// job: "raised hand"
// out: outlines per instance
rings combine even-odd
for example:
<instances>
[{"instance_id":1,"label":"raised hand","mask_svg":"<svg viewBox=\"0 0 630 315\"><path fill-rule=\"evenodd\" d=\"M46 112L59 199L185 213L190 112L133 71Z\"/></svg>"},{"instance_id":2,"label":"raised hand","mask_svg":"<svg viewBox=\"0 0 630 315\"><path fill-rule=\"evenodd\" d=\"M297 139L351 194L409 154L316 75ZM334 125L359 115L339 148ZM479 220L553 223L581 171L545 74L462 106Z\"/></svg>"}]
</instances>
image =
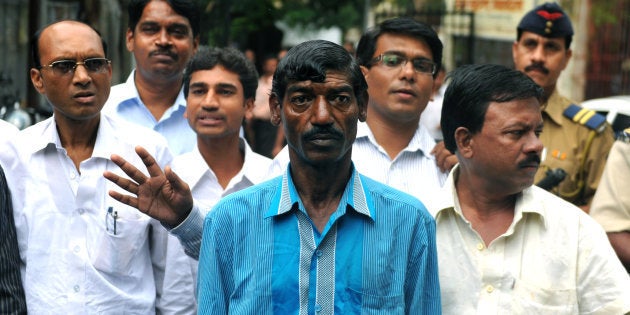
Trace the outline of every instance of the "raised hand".
<instances>
[{"instance_id":1,"label":"raised hand","mask_svg":"<svg viewBox=\"0 0 630 315\"><path fill-rule=\"evenodd\" d=\"M175 227L185 220L193 206L193 200L189 186L174 173L168 165L162 170L155 160L144 148L136 146L136 152L146 167L150 176L148 177L134 166L118 155L112 155L111 160L121 168L131 179L123 178L109 171L104 172L104 177L135 196L122 194L116 191L108 191L111 197L123 203L135 208L168 226Z\"/></svg>"}]
</instances>

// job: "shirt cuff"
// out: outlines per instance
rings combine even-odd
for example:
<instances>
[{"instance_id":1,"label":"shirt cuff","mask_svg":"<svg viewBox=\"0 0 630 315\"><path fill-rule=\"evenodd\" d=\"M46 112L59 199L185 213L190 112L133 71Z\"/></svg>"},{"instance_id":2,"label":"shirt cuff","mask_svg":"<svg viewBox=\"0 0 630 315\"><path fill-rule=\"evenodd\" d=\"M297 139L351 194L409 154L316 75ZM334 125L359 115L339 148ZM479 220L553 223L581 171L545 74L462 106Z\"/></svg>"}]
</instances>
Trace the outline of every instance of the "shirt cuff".
<instances>
[{"instance_id":1,"label":"shirt cuff","mask_svg":"<svg viewBox=\"0 0 630 315\"><path fill-rule=\"evenodd\" d=\"M178 238L186 254L191 257L198 260L202 236L204 219L197 204L193 204L193 208L186 219L182 223L170 230L170 233Z\"/></svg>"}]
</instances>

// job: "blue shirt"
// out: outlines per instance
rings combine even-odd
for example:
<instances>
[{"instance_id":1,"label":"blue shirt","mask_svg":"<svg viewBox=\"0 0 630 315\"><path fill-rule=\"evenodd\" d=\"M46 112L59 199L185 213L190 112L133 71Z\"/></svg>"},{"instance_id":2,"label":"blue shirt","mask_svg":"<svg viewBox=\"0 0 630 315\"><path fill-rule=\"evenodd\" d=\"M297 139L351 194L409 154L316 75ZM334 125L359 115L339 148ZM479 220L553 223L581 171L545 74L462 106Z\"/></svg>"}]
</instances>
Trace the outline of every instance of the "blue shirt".
<instances>
[{"instance_id":1,"label":"blue shirt","mask_svg":"<svg viewBox=\"0 0 630 315\"><path fill-rule=\"evenodd\" d=\"M197 140L196 134L189 125L188 121L184 116L186 109L186 100L183 93L183 87L180 91L174 104L168 109L164 113L158 122L153 115L142 101L140 97L134 80L135 70L130 75L126 82L113 86L108 99L102 111L111 116L139 125L155 130L167 139L169 148L174 156L191 151L196 146Z\"/></svg>"},{"instance_id":2,"label":"blue shirt","mask_svg":"<svg viewBox=\"0 0 630 315\"><path fill-rule=\"evenodd\" d=\"M199 267L199 314L411 314L441 314L434 221L420 201L404 193L365 177L354 170L337 208L320 234L308 216L294 186L288 170L281 176L223 198L205 219Z\"/></svg>"}]
</instances>

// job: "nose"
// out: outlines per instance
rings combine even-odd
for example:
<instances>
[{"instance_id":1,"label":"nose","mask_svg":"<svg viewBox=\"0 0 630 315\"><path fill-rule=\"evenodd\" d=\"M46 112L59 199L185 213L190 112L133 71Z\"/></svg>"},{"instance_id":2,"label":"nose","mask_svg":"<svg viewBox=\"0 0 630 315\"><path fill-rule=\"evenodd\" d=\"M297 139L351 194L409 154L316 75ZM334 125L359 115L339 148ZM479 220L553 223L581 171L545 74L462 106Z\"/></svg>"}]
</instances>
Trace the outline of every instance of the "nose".
<instances>
[{"instance_id":1,"label":"nose","mask_svg":"<svg viewBox=\"0 0 630 315\"><path fill-rule=\"evenodd\" d=\"M409 60L405 60L401 65L401 69L400 74L402 79L405 79L413 82L415 79L416 72L413 66L413 63Z\"/></svg>"},{"instance_id":2,"label":"nose","mask_svg":"<svg viewBox=\"0 0 630 315\"><path fill-rule=\"evenodd\" d=\"M539 155L539 157L541 153L544 147L544 146L540 138L534 131L530 132L526 140L526 142L524 148L525 153L535 153Z\"/></svg>"},{"instance_id":3,"label":"nose","mask_svg":"<svg viewBox=\"0 0 630 315\"><path fill-rule=\"evenodd\" d=\"M541 63L545 61L545 55L544 46L540 44L539 43L532 51L531 58L533 62Z\"/></svg>"},{"instance_id":4,"label":"nose","mask_svg":"<svg viewBox=\"0 0 630 315\"><path fill-rule=\"evenodd\" d=\"M171 46L170 37L167 30L165 29L161 29L158 34L157 38L156 39L156 45L161 46Z\"/></svg>"},{"instance_id":5,"label":"nose","mask_svg":"<svg viewBox=\"0 0 630 315\"><path fill-rule=\"evenodd\" d=\"M314 125L328 125L332 123L332 119L331 112L332 109L329 103L324 96L317 96L313 104L312 108L311 123Z\"/></svg>"},{"instance_id":6,"label":"nose","mask_svg":"<svg viewBox=\"0 0 630 315\"><path fill-rule=\"evenodd\" d=\"M209 90L206 95L201 101L201 107L206 110L215 110L218 108L219 104L217 94L213 90Z\"/></svg>"},{"instance_id":7,"label":"nose","mask_svg":"<svg viewBox=\"0 0 630 315\"><path fill-rule=\"evenodd\" d=\"M85 85L89 84L92 80L91 76L89 74L87 69L83 63L79 63L81 64L77 64L74 70L73 75L73 83L85 86Z\"/></svg>"}]
</instances>

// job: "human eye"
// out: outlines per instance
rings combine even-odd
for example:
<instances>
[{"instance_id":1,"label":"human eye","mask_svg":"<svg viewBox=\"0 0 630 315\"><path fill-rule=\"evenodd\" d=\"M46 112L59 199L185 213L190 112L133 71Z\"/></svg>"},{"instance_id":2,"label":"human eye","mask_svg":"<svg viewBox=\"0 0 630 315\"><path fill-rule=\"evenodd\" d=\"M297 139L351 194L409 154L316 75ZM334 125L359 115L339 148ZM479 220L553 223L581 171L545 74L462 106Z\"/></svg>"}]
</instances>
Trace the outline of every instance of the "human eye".
<instances>
[{"instance_id":1,"label":"human eye","mask_svg":"<svg viewBox=\"0 0 630 315\"><path fill-rule=\"evenodd\" d=\"M141 32L147 34L154 34L158 32L159 31L159 27L157 25L153 24L143 24L140 28Z\"/></svg>"},{"instance_id":2,"label":"human eye","mask_svg":"<svg viewBox=\"0 0 630 315\"><path fill-rule=\"evenodd\" d=\"M92 58L84 60L84 64L86 68L90 71L95 72L100 72L104 70L108 62L107 59L101 58Z\"/></svg>"},{"instance_id":3,"label":"human eye","mask_svg":"<svg viewBox=\"0 0 630 315\"><path fill-rule=\"evenodd\" d=\"M433 62L423 59L417 59L413 61L413 64L414 68L417 72L428 73L433 74L434 70L434 66Z\"/></svg>"},{"instance_id":4,"label":"human eye","mask_svg":"<svg viewBox=\"0 0 630 315\"><path fill-rule=\"evenodd\" d=\"M523 46L529 49L533 49L537 47L538 43L536 40L531 39L527 39L523 41Z\"/></svg>"},{"instance_id":5,"label":"human eye","mask_svg":"<svg viewBox=\"0 0 630 315\"><path fill-rule=\"evenodd\" d=\"M341 106L346 105L350 103L352 99L351 96L350 96L346 94L335 94L337 95L332 95L329 99L330 102L334 105L338 106L343 105Z\"/></svg>"},{"instance_id":6,"label":"human eye","mask_svg":"<svg viewBox=\"0 0 630 315\"><path fill-rule=\"evenodd\" d=\"M68 73L73 70L76 66L76 62L71 60L61 60L51 63L50 67L55 71L62 74Z\"/></svg>"},{"instance_id":7,"label":"human eye","mask_svg":"<svg viewBox=\"0 0 630 315\"><path fill-rule=\"evenodd\" d=\"M234 91L230 89L220 89L216 92L219 94L225 96L230 96L235 94L235 91Z\"/></svg>"},{"instance_id":8,"label":"human eye","mask_svg":"<svg viewBox=\"0 0 630 315\"><path fill-rule=\"evenodd\" d=\"M384 54L381 59L383 64L386 66L391 67L395 67L401 64L404 59L403 57L397 55L391 54Z\"/></svg>"},{"instance_id":9,"label":"human eye","mask_svg":"<svg viewBox=\"0 0 630 315\"><path fill-rule=\"evenodd\" d=\"M169 29L169 33L170 33L174 36L179 38L186 37L188 34L188 28L184 26L174 26Z\"/></svg>"},{"instance_id":10,"label":"human eye","mask_svg":"<svg viewBox=\"0 0 630 315\"><path fill-rule=\"evenodd\" d=\"M192 87L194 88L190 88L189 94L196 96L198 96L205 95L206 91L206 89L202 87Z\"/></svg>"},{"instance_id":11,"label":"human eye","mask_svg":"<svg viewBox=\"0 0 630 315\"><path fill-rule=\"evenodd\" d=\"M301 94L302 95L295 95L291 97L290 98L290 103L297 107L304 107L308 105L312 99L310 96Z\"/></svg>"},{"instance_id":12,"label":"human eye","mask_svg":"<svg viewBox=\"0 0 630 315\"><path fill-rule=\"evenodd\" d=\"M560 45L554 42L550 42L545 45L545 48L547 51L554 52L560 51L561 49Z\"/></svg>"}]
</instances>

